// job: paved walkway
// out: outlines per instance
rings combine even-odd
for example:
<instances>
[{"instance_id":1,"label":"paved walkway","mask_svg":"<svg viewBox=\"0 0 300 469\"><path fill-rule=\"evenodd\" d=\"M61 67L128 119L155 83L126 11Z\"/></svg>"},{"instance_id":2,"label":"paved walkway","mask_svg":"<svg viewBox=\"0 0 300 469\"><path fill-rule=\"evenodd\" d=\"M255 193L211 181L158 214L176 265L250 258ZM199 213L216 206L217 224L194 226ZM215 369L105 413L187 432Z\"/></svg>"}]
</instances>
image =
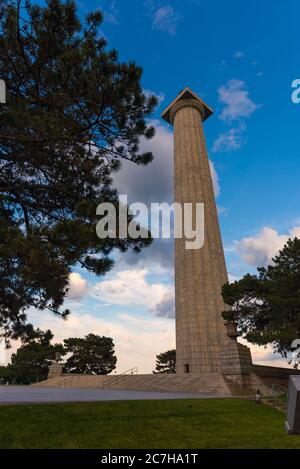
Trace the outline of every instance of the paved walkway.
<instances>
[{"instance_id":1,"label":"paved walkway","mask_svg":"<svg viewBox=\"0 0 300 469\"><path fill-rule=\"evenodd\" d=\"M129 400L153 400L176 399L186 399L220 397L206 394L177 393L163 392L130 391L112 390L83 389L67 388L42 388L27 386L0 386L0 404L17 403L40 403L63 402L77 402L100 401Z\"/></svg>"}]
</instances>

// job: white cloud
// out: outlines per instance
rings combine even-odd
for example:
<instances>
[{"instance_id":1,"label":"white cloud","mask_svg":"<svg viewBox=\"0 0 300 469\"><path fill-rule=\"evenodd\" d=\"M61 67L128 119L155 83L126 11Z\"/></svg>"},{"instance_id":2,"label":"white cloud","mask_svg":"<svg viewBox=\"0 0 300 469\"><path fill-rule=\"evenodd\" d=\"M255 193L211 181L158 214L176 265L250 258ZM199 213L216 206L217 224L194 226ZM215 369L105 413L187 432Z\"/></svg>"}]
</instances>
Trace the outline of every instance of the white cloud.
<instances>
[{"instance_id":1,"label":"white cloud","mask_svg":"<svg viewBox=\"0 0 300 469\"><path fill-rule=\"evenodd\" d=\"M158 107L165 99L165 94L163 93L157 93L151 90L145 89L144 88L143 93L147 96L145 97L149 97L153 95L157 98L158 103Z\"/></svg>"},{"instance_id":2,"label":"white cloud","mask_svg":"<svg viewBox=\"0 0 300 469\"><path fill-rule=\"evenodd\" d=\"M236 51L233 56L234 59L240 59L244 58L244 52L242 51Z\"/></svg>"},{"instance_id":3,"label":"white cloud","mask_svg":"<svg viewBox=\"0 0 300 469\"><path fill-rule=\"evenodd\" d=\"M172 291L168 291L164 296L161 301L157 304L155 309L156 313L156 315L160 317L173 318L175 317L175 292L173 288Z\"/></svg>"},{"instance_id":4,"label":"white cloud","mask_svg":"<svg viewBox=\"0 0 300 469\"><path fill-rule=\"evenodd\" d=\"M300 225L290 230L288 234L280 234L275 229L268 227L264 227L257 236L251 237L247 237L235 242L236 250L237 252L244 261L250 265L257 266L267 266L272 260L284 246L290 237L291 238L300 237Z\"/></svg>"},{"instance_id":5,"label":"white cloud","mask_svg":"<svg viewBox=\"0 0 300 469\"><path fill-rule=\"evenodd\" d=\"M105 21L106 21L112 24L117 25L119 24L119 22L116 16L111 12L106 12L104 15L104 17Z\"/></svg>"},{"instance_id":6,"label":"white cloud","mask_svg":"<svg viewBox=\"0 0 300 469\"><path fill-rule=\"evenodd\" d=\"M217 173L213 162L211 161L209 161L211 174L212 178L213 185L214 189L215 197L218 197L220 193L220 189L219 178Z\"/></svg>"},{"instance_id":7,"label":"white cloud","mask_svg":"<svg viewBox=\"0 0 300 469\"><path fill-rule=\"evenodd\" d=\"M240 149L243 145L245 141L245 136L244 138L243 131L244 127L240 126L239 127L230 129L220 134L213 144L212 148L212 152L234 151Z\"/></svg>"},{"instance_id":8,"label":"white cloud","mask_svg":"<svg viewBox=\"0 0 300 469\"><path fill-rule=\"evenodd\" d=\"M246 140L244 133L246 129L245 119L250 117L260 106L254 103L250 97L244 81L232 79L228 81L226 85L221 86L218 91L219 96L219 100L224 106L219 118L227 124L231 124L235 121L237 121L238 125L222 132L213 143L212 152L228 151L235 151L241 148L244 144Z\"/></svg>"},{"instance_id":9,"label":"white cloud","mask_svg":"<svg viewBox=\"0 0 300 469\"><path fill-rule=\"evenodd\" d=\"M91 288L90 293L93 297L112 304L116 304L126 306L139 306L147 308L150 311L157 313L157 306L161 304L168 297L173 294L173 286L149 281L147 277L149 274L149 269L145 268L143 269L138 269L124 270L114 273L113 277L105 279Z\"/></svg>"},{"instance_id":10,"label":"white cloud","mask_svg":"<svg viewBox=\"0 0 300 469\"><path fill-rule=\"evenodd\" d=\"M231 122L235 120L239 120L243 118L248 118L260 107L253 102L249 96L249 92L246 88L246 82L239 80L233 79L229 80L227 84L220 87L218 91L219 95L219 99L225 106L219 118L224 121Z\"/></svg>"},{"instance_id":11,"label":"white cloud","mask_svg":"<svg viewBox=\"0 0 300 469\"><path fill-rule=\"evenodd\" d=\"M81 298L86 294L88 286L88 285L87 281L79 274L74 272L70 274L70 286L67 298L71 300L77 300Z\"/></svg>"},{"instance_id":12,"label":"white cloud","mask_svg":"<svg viewBox=\"0 0 300 469\"><path fill-rule=\"evenodd\" d=\"M105 11L104 14L104 19L108 22L112 24L117 25L119 24L118 17L119 10L118 10L117 6L116 1L112 1L110 5L109 11Z\"/></svg>"},{"instance_id":13,"label":"white cloud","mask_svg":"<svg viewBox=\"0 0 300 469\"><path fill-rule=\"evenodd\" d=\"M173 7L169 5L166 5L161 7L155 12L152 25L153 29L159 30L167 33L173 36L176 34L177 26L181 18L179 14L175 11Z\"/></svg>"},{"instance_id":14,"label":"white cloud","mask_svg":"<svg viewBox=\"0 0 300 469\"><path fill-rule=\"evenodd\" d=\"M278 367L292 368L292 365L289 365L286 358L284 358L279 354L274 352L272 345L264 346L260 346L249 344L245 339L239 339L239 342L251 348L251 352L252 358L254 364Z\"/></svg>"}]
</instances>

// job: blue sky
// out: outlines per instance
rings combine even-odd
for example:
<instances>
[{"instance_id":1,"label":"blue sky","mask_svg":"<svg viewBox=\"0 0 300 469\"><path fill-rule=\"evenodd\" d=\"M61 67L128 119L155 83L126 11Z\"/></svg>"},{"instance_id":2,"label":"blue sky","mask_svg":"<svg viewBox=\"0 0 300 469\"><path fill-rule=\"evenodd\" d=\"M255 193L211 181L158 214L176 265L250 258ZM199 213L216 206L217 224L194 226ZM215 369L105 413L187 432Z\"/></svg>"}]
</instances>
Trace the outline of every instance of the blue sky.
<instances>
[{"instance_id":1,"label":"blue sky","mask_svg":"<svg viewBox=\"0 0 300 469\"><path fill-rule=\"evenodd\" d=\"M300 163L299 136L300 106L291 102L291 82L300 76L299 37L300 4L298 0L254 0L247 2L236 0L176 0L172 1L144 0L91 0L78 2L80 15L97 8L103 10L106 18L101 28L110 46L118 49L120 60L133 60L143 67L143 88L158 95L161 102L152 120L157 130L156 137L149 143L142 142L143 148L150 148L155 153L155 162L147 168L140 169L124 166L115 179L121 193L128 193L130 200L153 202L172 201L172 129L160 119L161 112L174 98L183 87L188 86L201 96L214 110L214 114L205 124L208 151L215 170L214 177L223 241L230 278L237 278L270 260L290 236L300 235L300 200L299 181ZM102 281L80 270L73 274L70 298L67 302L74 315L64 324L49 315L32 313L35 324L53 329L57 340L72 335L83 335L89 332L111 335L115 339L119 361L118 371L138 365L142 371L149 372L154 368L155 354L174 346L174 303L172 253L172 242L154 242L152 246L139 256L129 253L123 255L116 254L116 266ZM256 349L252 350L255 360L260 363L275 362L271 350Z\"/></svg>"}]
</instances>

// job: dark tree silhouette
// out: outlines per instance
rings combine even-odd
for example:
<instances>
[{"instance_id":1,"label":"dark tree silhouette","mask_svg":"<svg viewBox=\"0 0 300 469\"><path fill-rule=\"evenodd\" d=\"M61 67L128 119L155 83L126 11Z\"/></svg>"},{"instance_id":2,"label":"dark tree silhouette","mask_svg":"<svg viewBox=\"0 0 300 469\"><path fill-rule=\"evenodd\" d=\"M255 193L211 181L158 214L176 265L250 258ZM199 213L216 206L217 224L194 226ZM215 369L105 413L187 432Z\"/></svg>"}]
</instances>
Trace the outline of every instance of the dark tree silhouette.
<instances>
[{"instance_id":1,"label":"dark tree silhouette","mask_svg":"<svg viewBox=\"0 0 300 469\"><path fill-rule=\"evenodd\" d=\"M71 267L76 264L98 275L104 275L113 265L109 255L113 248L125 250L130 247L137 251L149 243L151 239L111 238L99 239L96 235L96 208L99 203L108 201L117 205L117 194L112 185L111 173L120 168L120 162L124 159L143 166L151 161L152 153L140 153L140 137L151 138L155 131L145 121L156 105L156 97L146 97L141 87L142 70L132 62L119 63L117 51L108 49L99 28L103 15L97 11L88 15L84 24L80 21L73 1L47 0L45 8L24 0L0 0L0 64L1 78L5 80L7 91L7 104L0 104L0 333L7 339L32 337L33 329L27 322L26 311L30 306L41 310L48 309L64 319L70 312L61 308L68 290Z\"/></svg>"},{"instance_id":2,"label":"dark tree silhouette","mask_svg":"<svg viewBox=\"0 0 300 469\"><path fill-rule=\"evenodd\" d=\"M163 374L172 373L176 373L176 350L174 349L162 353L156 356L156 367L153 373L159 373Z\"/></svg>"},{"instance_id":3,"label":"dark tree silhouette","mask_svg":"<svg viewBox=\"0 0 300 469\"><path fill-rule=\"evenodd\" d=\"M49 371L49 366L56 358L56 354L64 355L64 347L60 344L56 344L52 345L51 342L53 335L49 329L47 332L38 331L39 333L37 338L22 346L12 355L11 363L7 368L7 372L10 381L20 384L28 384L46 379Z\"/></svg>"},{"instance_id":4,"label":"dark tree silhouette","mask_svg":"<svg viewBox=\"0 0 300 469\"><path fill-rule=\"evenodd\" d=\"M107 337L94 335L95 334L89 334L84 338L70 338L64 340L65 349L66 353L71 353L71 355L66 361L64 365L64 371L71 373L102 375L106 375L115 369L117 360L114 349L114 344L112 339Z\"/></svg>"},{"instance_id":5,"label":"dark tree silhouette","mask_svg":"<svg viewBox=\"0 0 300 469\"><path fill-rule=\"evenodd\" d=\"M258 268L258 275L247 274L241 280L223 286L222 293L224 301L232 307L232 311L223 312L223 318L230 320L235 320L238 324L239 334L254 344L262 345L273 344L276 351L285 357L293 349L291 346L293 341L300 338L300 240L295 237L294 241L290 239L269 266Z\"/></svg>"}]
</instances>

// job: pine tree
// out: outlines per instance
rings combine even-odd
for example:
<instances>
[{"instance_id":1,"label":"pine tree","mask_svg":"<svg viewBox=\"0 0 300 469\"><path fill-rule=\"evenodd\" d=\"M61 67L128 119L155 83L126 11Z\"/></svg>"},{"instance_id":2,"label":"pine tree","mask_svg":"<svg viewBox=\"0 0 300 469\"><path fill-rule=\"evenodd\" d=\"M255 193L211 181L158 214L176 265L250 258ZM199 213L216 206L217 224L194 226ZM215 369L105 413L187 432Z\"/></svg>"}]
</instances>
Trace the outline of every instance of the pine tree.
<instances>
[{"instance_id":1,"label":"pine tree","mask_svg":"<svg viewBox=\"0 0 300 469\"><path fill-rule=\"evenodd\" d=\"M53 335L49 329L45 332L39 331L35 338L30 340L28 344L24 344L11 356L11 364L8 365L7 370L7 374L12 382L19 384L29 384L35 382L41 381L47 378L49 367L56 358L57 354L64 355L65 351L61 344L51 344L51 340L53 339Z\"/></svg>"},{"instance_id":2,"label":"pine tree","mask_svg":"<svg viewBox=\"0 0 300 469\"><path fill-rule=\"evenodd\" d=\"M112 173L120 168L123 159L145 166L152 160L152 153L140 153L140 137L151 139L155 130L145 122L156 105L156 97L146 97L141 87L142 70L132 62L121 63L115 50L109 50L99 28L103 16L97 11L88 15L84 24L80 21L73 1L47 0L45 8L25 0L0 0L0 72L7 89L7 103L0 106L0 331L5 338L29 338L34 330L27 321L26 312L30 306L42 310L48 309L64 319L71 312L61 309L68 290L70 269L76 265L102 276L112 267L112 261L109 255L114 248L139 250L150 243L151 239L99 239L96 235L96 206L103 201L117 204L118 196L112 185Z\"/></svg>"},{"instance_id":3,"label":"pine tree","mask_svg":"<svg viewBox=\"0 0 300 469\"><path fill-rule=\"evenodd\" d=\"M258 268L258 275L247 274L241 280L223 286L222 293L224 301L232 307L232 311L223 312L223 317L228 320L235 320L238 324L239 334L253 344L264 345L273 344L275 351L281 353L285 358L292 349L292 342L300 337L300 239L295 238L294 241L290 239L269 266Z\"/></svg>"},{"instance_id":4,"label":"pine tree","mask_svg":"<svg viewBox=\"0 0 300 469\"><path fill-rule=\"evenodd\" d=\"M165 374L176 373L176 351L177 350L174 349L167 351L160 354L156 356L156 367L153 373L161 374Z\"/></svg>"},{"instance_id":5,"label":"pine tree","mask_svg":"<svg viewBox=\"0 0 300 469\"><path fill-rule=\"evenodd\" d=\"M105 375L113 371L116 367L117 359L115 355L113 340L109 337L99 336L93 334L89 334L84 338L70 338L64 340L65 352L71 354L64 365L64 371L71 373Z\"/></svg>"}]
</instances>

